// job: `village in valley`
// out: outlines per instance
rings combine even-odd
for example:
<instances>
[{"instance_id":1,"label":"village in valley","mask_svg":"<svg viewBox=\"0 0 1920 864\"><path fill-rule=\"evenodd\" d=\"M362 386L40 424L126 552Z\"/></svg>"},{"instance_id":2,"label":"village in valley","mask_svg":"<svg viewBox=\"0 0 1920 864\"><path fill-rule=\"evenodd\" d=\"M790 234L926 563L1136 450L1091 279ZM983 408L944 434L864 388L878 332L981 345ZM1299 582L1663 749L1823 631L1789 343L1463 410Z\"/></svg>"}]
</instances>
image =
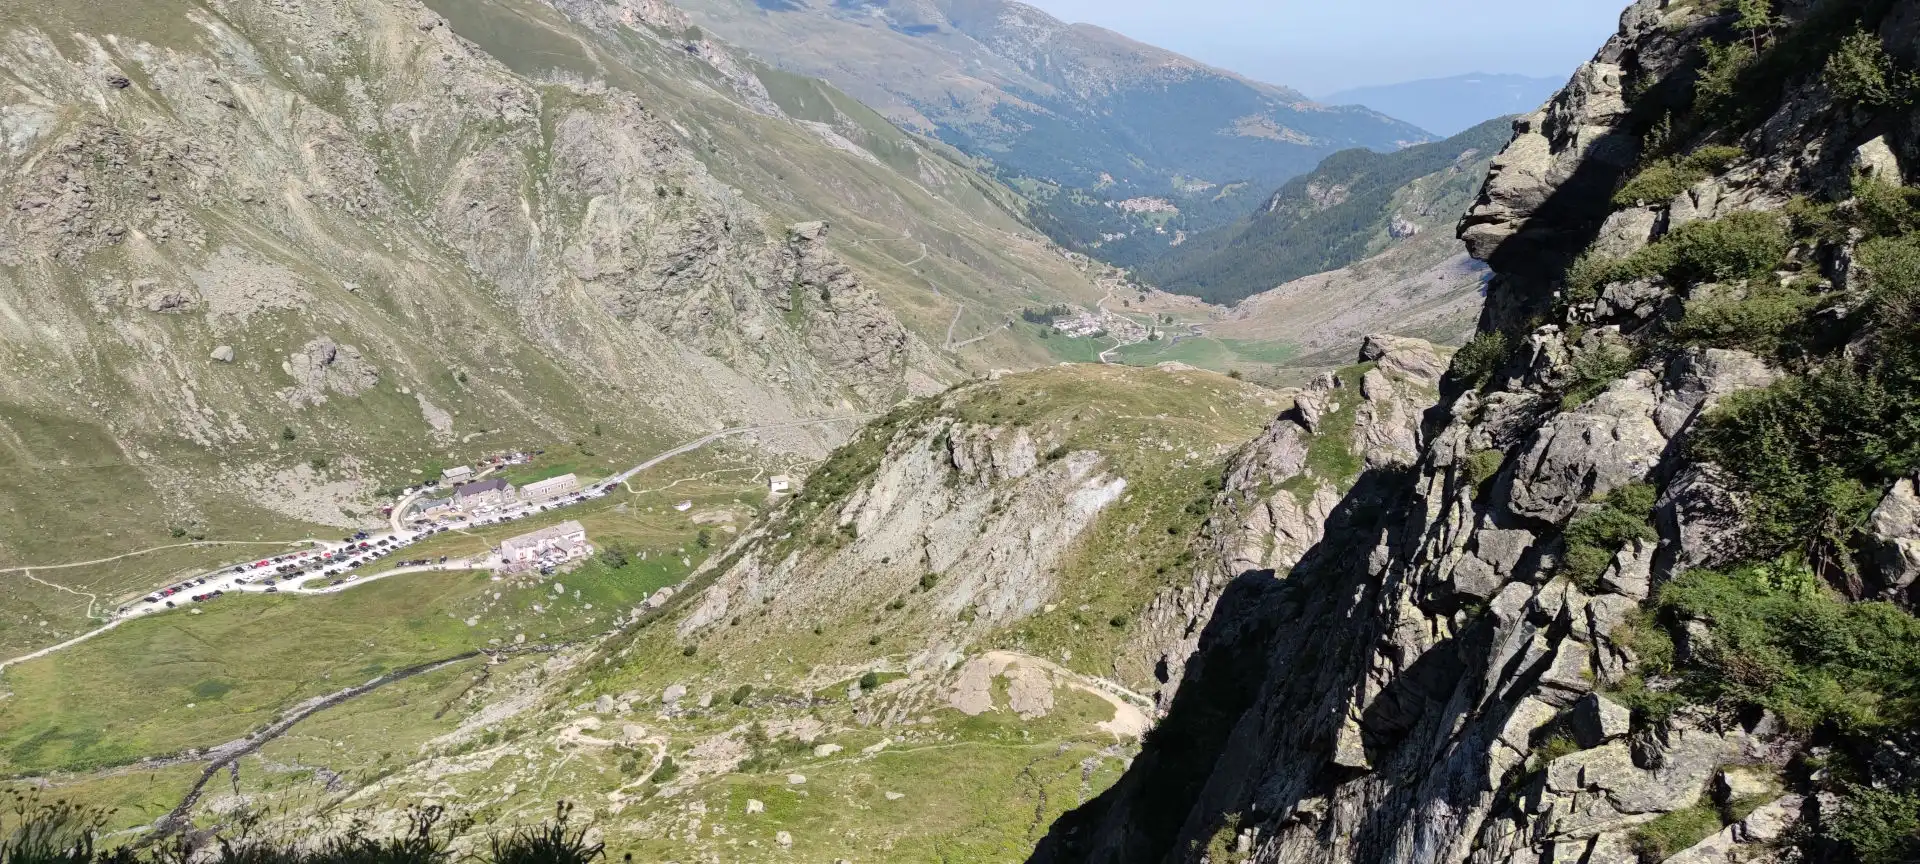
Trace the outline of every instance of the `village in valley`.
<instances>
[{"instance_id":1,"label":"village in valley","mask_svg":"<svg viewBox=\"0 0 1920 864\"><path fill-rule=\"evenodd\" d=\"M379 508L389 527L381 531L360 530L336 542L314 542L310 548L229 566L181 581L120 607L109 622L215 600L230 593L333 594L375 580L421 572L490 571L494 582L528 576L541 580L574 570L589 562L645 563L657 556L675 572L689 572L696 558L685 546L668 551L629 548L620 542L596 544L582 518L553 519L575 508L613 496L637 500L641 495L626 482L647 468L737 430L729 430L620 474L586 481L573 471L548 475L537 466L545 451L500 453L444 470L419 485L396 490L394 502ZM705 553L714 543L711 525L726 534L735 534L734 513L724 507L694 513L695 499L665 500L657 509L691 525L696 547ZM796 477L756 471L762 485L735 490L744 494L757 487L772 502L796 492L800 484ZM440 550L442 535L454 535L485 551L415 557L422 549ZM675 591L665 584L649 592L632 614L661 606ZM502 536L502 528L521 522L530 523L526 532ZM518 486L507 475L516 470L533 472ZM627 513L634 505L624 500L611 509ZM746 507L744 495L732 499L733 504Z\"/></svg>"}]
</instances>

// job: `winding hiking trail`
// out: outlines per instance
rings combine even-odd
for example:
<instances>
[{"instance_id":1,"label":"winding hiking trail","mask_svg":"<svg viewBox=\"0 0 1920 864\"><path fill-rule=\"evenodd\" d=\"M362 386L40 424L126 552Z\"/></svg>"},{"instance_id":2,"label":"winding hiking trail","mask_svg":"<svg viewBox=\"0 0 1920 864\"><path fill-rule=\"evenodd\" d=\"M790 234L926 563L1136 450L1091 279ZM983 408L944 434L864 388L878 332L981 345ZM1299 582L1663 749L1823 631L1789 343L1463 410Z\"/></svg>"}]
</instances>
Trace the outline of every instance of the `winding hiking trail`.
<instances>
[{"instance_id":1,"label":"winding hiking trail","mask_svg":"<svg viewBox=\"0 0 1920 864\"><path fill-rule=\"evenodd\" d=\"M388 673L365 683L310 700L289 710L268 726L248 736L211 748L191 761L211 760L200 776L175 808L155 822L153 831L143 843L162 839L190 826L189 817L208 783L221 771L286 733L303 720L391 684L436 671L482 656L496 662L501 657L531 653L550 653L564 646L538 645L499 649L470 651Z\"/></svg>"},{"instance_id":2,"label":"winding hiking trail","mask_svg":"<svg viewBox=\"0 0 1920 864\"><path fill-rule=\"evenodd\" d=\"M915 268L930 256L930 249L925 242L917 241L921 253L911 261L901 261L883 249L876 247L875 251L895 264L913 271L930 289L935 296L955 302L956 308L946 330L942 350L952 352L983 341L1001 328L994 328L968 339L956 342L955 332L966 311L966 304L947 295L933 279ZM859 238L854 241L854 245L909 241L913 239L908 232L897 238ZM1004 327L1012 327L1010 320Z\"/></svg>"},{"instance_id":3,"label":"winding hiking trail","mask_svg":"<svg viewBox=\"0 0 1920 864\"><path fill-rule=\"evenodd\" d=\"M34 576L30 570L25 570L22 574L29 580L38 584L67 593L86 597L89 601L85 617L91 620L102 620L95 615L95 610L98 604L98 597L94 593L82 591L47 581Z\"/></svg>"},{"instance_id":4,"label":"winding hiking trail","mask_svg":"<svg viewBox=\"0 0 1920 864\"><path fill-rule=\"evenodd\" d=\"M196 541L185 543L164 545L137 550L105 558L58 564L20 566L8 568L0 568L0 574L32 571L66 569L104 564L170 549L214 546L243 545L294 546L319 542L310 538L301 540L285 541Z\"/></svg>"}]
</instances>

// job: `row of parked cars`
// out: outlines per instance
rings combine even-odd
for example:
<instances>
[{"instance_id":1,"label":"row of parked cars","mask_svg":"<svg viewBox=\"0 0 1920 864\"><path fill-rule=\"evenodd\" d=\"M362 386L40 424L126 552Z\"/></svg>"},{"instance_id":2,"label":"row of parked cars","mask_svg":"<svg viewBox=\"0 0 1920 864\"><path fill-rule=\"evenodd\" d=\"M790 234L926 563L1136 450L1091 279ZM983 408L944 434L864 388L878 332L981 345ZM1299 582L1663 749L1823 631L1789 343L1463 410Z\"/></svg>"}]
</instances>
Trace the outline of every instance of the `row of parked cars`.
<instances>
[{"instance_id":1,"label":"row of parked cars","mask_svg":"<svg viewBox=\"0 0 1920 864\"><path fill-rule=\"evenodd\" d=\"M337 586L358 577L350 571L386 557L418 540L447 531L452 524L423 527L413 534L372 538L366 530L341 538L339 548L328 550L316 549L286 554L232 567L227 571L237 584L252 584L258 578L266 593L279 593L278 583L306 576L335 577L329 584ZM560 500L534 505L489 518L471 520L468 525L496 524L607 495L612 486L602 483ZM144 603L176 607L176 596L208 582L210 575L167 587L145 598ZM204 602L224 595L225 591L217 590L188 596L191 602ZM421 558L398 562L400 567L425 566L435 563L432 559ZM447 563L448 556L439 556L438 563ZM437 485L437 481L429 481L425 486Z\"/></svg>"},{"instance_id":2,"label":"row of parked cars","mask_svg":"<svg viewBox=\"0 0 1920 864\"><path fill-rule=\"evenodd\" d=\"M164 588L144 598L143 602L147 604L158 604L163 603L168 608L175 608L176 602L170 598L190 590L194 587L206 584L207 577L203 577L197 580L191 580ZM191 599L198 601L203 595L196 595ZM121 611L126 611L124 606Z\"/></svg>"}]
</instances>

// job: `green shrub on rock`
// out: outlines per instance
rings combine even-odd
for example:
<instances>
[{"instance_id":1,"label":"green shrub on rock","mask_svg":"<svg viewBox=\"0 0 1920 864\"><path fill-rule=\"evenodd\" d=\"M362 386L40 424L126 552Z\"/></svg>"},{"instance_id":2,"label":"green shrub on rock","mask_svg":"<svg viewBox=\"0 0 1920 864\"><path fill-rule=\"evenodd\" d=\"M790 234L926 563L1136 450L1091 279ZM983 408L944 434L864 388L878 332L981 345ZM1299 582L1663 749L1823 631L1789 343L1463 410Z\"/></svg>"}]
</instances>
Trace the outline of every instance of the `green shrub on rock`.
<instances>
[{"instance_id":1,"label":"green shrub on rock","mask_svg":"<svg viewBox=\"0 0 1920 864\"><path fill-rule=\"evenodd\" d=\"M1856 258L1868 271L1873 306L1877 317L1886 322L1920 321L1920 236L1908 235L1872 239L1858 246Z\"/></svg>"},{"instance_id":2,"label":"green shrub on rock","mask_svg":"<svg viewBox=\"0 0 1920 864\"><path fill-rule=\"evenodd\" d=\"M1582 258L1569 268L1566 279L1569 298L1575 302L1592 302L1605 284L1657 277L1675 285L1767 279L1790 251L1792 243L1787 220L1778 214L1743 211L1719 219L1688 222L1650 245L1622 259Z\"/></svg>"},{"instance_id":3,"label":"green shrub on rock","mask_svg":"<svg viewBox=\"0 0 1920 864\"><path fill-rule=\"evenodd\" d=\"M1920 794L1853 785L1849 785L1844 796L1840 814L1828 832L1829 836L1846 844L1861 864L1906 864L1920 858Z\"/></svg>"},{"instance_id":4,"label":"green shrub on rock","mask_svg":"<svg viewBox=\"0 0 1920 864\"><path fill-rule=\"evenodd\" d=\"M1456 379L1473 387L1484 385L1504 362L1509 351L1509 339L1505 333L1495 330L1476 334L1468 343L1457 351L1451 361L1451 372Z\"/></svg>"},{"instance_id":5,"label":"green shrub on rock","mask_svg":"<svg viewBox=\"0 0 1920 864\"><path fill-rule=\"evenodd\" d=\"M1885 602L1848 602L1831 591L1803 565L1790 561L1742 568L1726 573L1694 569L1680 575L1659 590L1657 607L1675 619L1707 622L1712 637L1706 646L1696 646L1686 676L1688 693L1701 701L1764 707L1778 715L1790 728L1807 732L1826 725L1856 735L1905 726L1920 718L1920 620Z\"/></svg>"},{"instance_id":6,"label":"green shrub on rock","mask_svg":"<svg viewBox=\"0 0 1920 864\"><path fill-rule=\"evenodd\" d=\"M1684 316L1670 331L1677 341L1690 346L1746 349L1762 355L1774 354L1785 344L1791 331L1798 327L1819 304L1819 299L1796 285L1761 285L1741 293L1721 292L1687 303Z\"/></svg>"},{"instance_id":7,"label":"green shrub on rock","mask_svg":"<svg viewBox=\"0 0 1920 864\"><path fill-rule=\"evenodd\" d=\"M1863 31L1858 31L1844 38L1837 49L1829 56L1822 78L1838 100L1868 108L1887 108L1904 106L1912 103L1914 85L1913 76L1898 69L1877 35Z\"/></svg>"},{"instance_id":8,"label":"green shrub on rock","mask_svg":"<svg viewBox=\"0 0 1920 864\"><path fill-rule=\"evenodd\" d=\"M1725 281L1767 276L1784 259L1791 246L1785 221L1777 214L1743 211L1719 219L1690 222L1675 230L1656 245L1667 247L1666 255L1651 255L1670 282Z\"/></svg>"},{"instance_id":9,"label":"green shrub on rock","mask_svg":"<svg viewBox=\"0 0 1920 864\"><path fill-rule=\"evenodd\" d=\"M1605 497L1603 507L1571 520L1565 532L1565 550L1562 571L1576 585L1591 593L1597 586L1599 579L1617 552L1633 540L1652 541L1657 537L1650 523L1651 512L1655 501L1655 491L1649 484L1635 483L1614 490Z\"/></svg>"},{"instance_id":10,"label":"green shrub on rock","mask_svg":"<svg viewBox=\"0 0 1920 864\"><path fill-rule=\"evenodd\" d=\"M1464 466L1466 483L1473 489L1474 500L1479 501L1492 491L1490 485L1504 464L1506 454L1498 450L1485 450L1472 453L1467 459Z\"/></svg>"},{"instance_id":11,"label":"green shrub on rock","mask_svg":"<svg viewBox=\"0 0 1920 864\"><path fill-rule=\"evenodd\" d=\"M1663 814L1633 829L1630 835L1630 845L1642 862L1663 862L1721 830L1723 826L1720 811L1709 801L1703 800L1691 806Z\"/></svg>"},{"instance_id":12,"label":"green shrub on rock","mask_svg":"<svg viewBox=\"0 0 1920 864\"><path fill-rule=\"evenodd\" d=\"M1765 389L1733 394L1705 418L1690 444L1694 459L1717 463L1732 472L1748 495L1743 539L1754 555L1764 558L1811 550L1823 555L1848 548L1878 497L1868 490L1912 462L1916 442L1920 442L1906 417L1920 392L1920 378L1890 389L1884 381L1842 365L1805 377L1788 377Z\"/></svg>"},{"instance_id":13,"label":"green shrub on rock","mask_svg":"<svg viewBox=\"0 0 1920 864\"><path fill-rule=\"evenodd\" d=\"M1684 157L1656 160L1627 182L1614 196L1613 203L1619 207L1665 204L1701 181L1718 174L1746 154L1736 147L1714 145L1702 148Z\"/></svg>"}]
</instances>

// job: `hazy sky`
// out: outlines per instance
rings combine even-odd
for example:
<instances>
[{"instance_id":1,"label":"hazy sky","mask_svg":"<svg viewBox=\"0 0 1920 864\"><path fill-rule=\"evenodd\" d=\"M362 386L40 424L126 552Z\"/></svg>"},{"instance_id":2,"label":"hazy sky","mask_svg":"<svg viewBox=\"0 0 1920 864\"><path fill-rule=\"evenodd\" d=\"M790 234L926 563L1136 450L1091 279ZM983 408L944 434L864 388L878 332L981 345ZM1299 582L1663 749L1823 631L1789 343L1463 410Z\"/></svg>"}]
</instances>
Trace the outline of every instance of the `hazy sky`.
<instances>
[{"instance_id":1,"label":"hazy sky","mask_svg":"<svg viewBox=\"0 0 1920 864\"><path fill-rule=\"evenodd\" d=\"M1563 77L1591 56L1615 29L1628 0L1025 0L1065 20L1096 24L1261 80L1295 87L1314 97L1349 87L1477 72Z\"/></svg>"}]
</instances>

